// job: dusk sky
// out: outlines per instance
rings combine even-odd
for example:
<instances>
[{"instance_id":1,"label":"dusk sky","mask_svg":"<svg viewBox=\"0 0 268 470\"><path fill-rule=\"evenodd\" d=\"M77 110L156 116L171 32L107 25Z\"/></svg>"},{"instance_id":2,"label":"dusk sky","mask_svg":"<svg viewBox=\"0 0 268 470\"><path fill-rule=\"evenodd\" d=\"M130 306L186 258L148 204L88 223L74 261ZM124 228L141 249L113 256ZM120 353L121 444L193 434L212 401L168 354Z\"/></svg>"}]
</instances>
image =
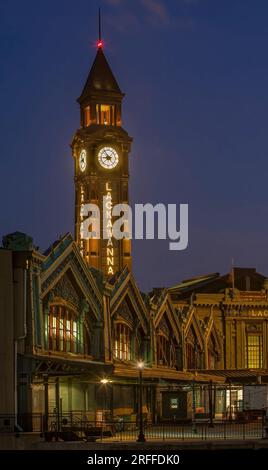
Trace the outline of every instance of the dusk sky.
<instances>
[{"instance_id":1,"label":"dusk sky","mask_svg":"<svg viewBox=\"0 0 268 470\"><path fill-rule=\"evenodd\" d=\"M0 236L18 230L31 235L42 251L61 235L74 230L74 199L73 166L70 145L74 133L79 125L79 109L76 99L81 92L96 53L96 42L98 34L98 7L102 7L104 51L121 88L126 94L123 105L123 126L134 139L130 160L130 189L131 203L189 203L189 247L183 252L169 252L168 241L133 241L133 268L139 287L144 290L178 283L183 279L212 272L228 272L233 258L236 266L255 267L268 277L268 145L267 119L268 109L268 2L264 0L86 0L6 1L0 0L0 46L1 64L0 87L1 170L0 191Z\"/></svg>"}]
</instances>

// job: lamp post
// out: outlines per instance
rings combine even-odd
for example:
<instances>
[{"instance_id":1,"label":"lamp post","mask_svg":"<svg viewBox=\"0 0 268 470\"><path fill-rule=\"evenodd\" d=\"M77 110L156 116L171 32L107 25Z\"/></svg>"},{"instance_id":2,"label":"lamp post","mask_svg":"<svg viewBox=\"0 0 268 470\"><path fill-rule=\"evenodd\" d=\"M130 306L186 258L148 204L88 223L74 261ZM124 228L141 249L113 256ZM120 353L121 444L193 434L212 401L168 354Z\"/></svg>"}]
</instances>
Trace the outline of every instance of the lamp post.
<instances>
[{"instance_id":1,"label":"lamp post","mask_svg":"<svg viewBox=\"0 0 268 470\"><path fill-rule=\"evenodd\" d=\"M229 420L232 421L232 384L230 379L229 382Z\"/></svg>"},{"instance_id":2,"label":"lamp post","mask_svg":"<svg viewBox=\"0 0 268 470\"><path fill-rule=\"evenodd\" d=\"M209 427L214 427L213 422L213 401L212 394L213 390L212 381L211 379L209 382Z\"/></svg>"},{"instance_id":3,"label":"lamp post","mask_svg":"<svg viewBox=\"0 0 268 470\"><path fill-rule=\"evenodd\" d=\"M110 381L106 378L104 378L100 380L101 384L103 384L104 388L104 398L105 396L104 405L102 415L102 420L103 422L104 413L106 412L107 404L107 385L109 382Z\"/></svg>"},{"instance_id":4,"label":"lamp post","mask_svg":"<svg viewBox=\"0 0 268 470\"><path fill-rule=\"evenodd\" d=\"M193 413L192 420L192 428L194 433L197 433L196 423L195 419L196 411L196 398L195 383L195 379L193 379L192 384L192 415Z\"/></svg>"},{"instance_id":5,"label":"lamp post","mask_svg":"<svg viewBox=\"0 0 268 470\"><path fill-rule=\"evenodd\" d=\"M139 433L138 437L137 442L144 442L146 441L143 429L143 408L142 410L143 401L142 386L143 388L142 372L144 368L144 363L143 361L139 361L137 364L137 365L139 372Z\"/></svg>"}]
</instances>

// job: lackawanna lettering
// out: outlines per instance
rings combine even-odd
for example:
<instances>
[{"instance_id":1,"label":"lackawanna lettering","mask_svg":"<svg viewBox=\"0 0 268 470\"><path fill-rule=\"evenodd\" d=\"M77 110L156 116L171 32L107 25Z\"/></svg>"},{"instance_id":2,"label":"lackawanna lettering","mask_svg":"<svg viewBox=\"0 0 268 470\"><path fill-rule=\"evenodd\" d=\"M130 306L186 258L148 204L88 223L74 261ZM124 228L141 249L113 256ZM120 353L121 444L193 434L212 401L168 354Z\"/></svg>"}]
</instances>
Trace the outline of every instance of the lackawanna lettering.
<instances>
[{"instance_id":1,"label":"lackawanna lettering","mask_svg":"<svg viewBox=\"0 0 268 470\"><path fill-rule=\"evenodd\" d=\"M92 455L94 456L89 456L87 460L87 464L90 465L111 465L117 468L120 464L122 457L115 457L117 456L111 457L107 456L107 457L98 456L97 454Z\"/></svg>"},{"instance_id":2,"label":"lackawanna lettering","mask_svg":"<svg viewBox=\"0 0 268 470\"><path fill-rule=\"evenodd\" d=\"M109 275L113 275L114 273L114 249L112 235L112 189L109 183L107 182L105 186L106 193L105 200L105 207L104 209L106 213L106 218L105 216L106 223L106 227L105 227L108 240L107 239L106 252L107 274Z\"/></svg>"}]
</instances>

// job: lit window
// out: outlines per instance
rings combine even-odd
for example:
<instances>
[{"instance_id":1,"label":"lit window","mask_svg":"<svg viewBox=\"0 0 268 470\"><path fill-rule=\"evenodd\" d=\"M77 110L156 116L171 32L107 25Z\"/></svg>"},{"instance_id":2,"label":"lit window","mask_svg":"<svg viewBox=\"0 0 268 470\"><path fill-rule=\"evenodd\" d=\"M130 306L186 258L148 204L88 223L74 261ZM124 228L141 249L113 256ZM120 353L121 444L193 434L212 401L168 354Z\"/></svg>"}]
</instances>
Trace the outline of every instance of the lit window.
<instances>
[{"instance_id":1,"label":"lit window","mask_svg":"<svg viewBox=\"0 0 268 470\"><path fill-rule=\"evenodd\" d=\"M251 368L255 369L262 368L263 364L263 339L261 334L248 334L247 337L246 352L247 364L247 368Z\"/></svg>"},{"instance_id":2,"label":"lit window","mask_svg":"<svg viewBox=\"0 0 268 470\"><path fill-rule=\"evenodd\" d=\"M45 343L46 347L48 345L48 341L49 327L49 316L47 315L45 315Z\"/></svg>"},{"instance_id":3,"label":"lit window","mask_svg":"<svg viewBox=\"0 0 268 470\"><path fill-rule=\"evenodd\" d=\"M55 349L56 349L56 342L57 330L56 332L57 328L57 319L54 315L52 318L52 332L51 330L52 348Z\"/></svg>"},{"instance_id":4,"label":"lit window","mask_svg":"<svg viewBox=\"0 0 268 470\"><path fill-rule=\"evenodd\" d=\"M130 344L130 335L131 331L129 327L127 325L119 323L120 324L116 324L115 330L114 351L115 358L125 361L129 361L131 359Z\"/></svg>"},{"instance_id":5,"label":"lit window","mask_svg":"<svg viewBox=\"0 0 268 470\"><path fill-rule=\"evenodd\" d=\"M72 327L73 325L73 352L77 352L77 337L78 339L77 330L77 324L74 320Z\"/></svg>"},{"instance_id":6,"label":"lit window","mask_svg":"<svg viewBox=\"0 0 268 470\"><path fill-rule=\"evenodd\" d=\"M85 202L84 201L84 190L82 185L81 187L81 203Z\"/></svg>"},{"instance_id":7,"label":"lit window","mask_svg":"<svg viewBox=\"0 0 268 470\"><path fill-rule=\"evenodd\" d=\"M70 344L71 334L71 330L70 328L71 324L70 320L66 320L66 351L69 352L70 352Z\"/></svg>"},{"instance_id":8,"label":"lit window","mask_svg":"<svg viewBox=\"0 0 268 470\"><path fill-rule=\"evenodd\" d=\"M49 315L45 315L45 325L46 329L44 334L45 338L48 338L45 343L49 350L56 351L77 353L84 350L85 354L90 354L90 338L87 330L84 325L82 334L80 336L77 318L77 313L75 313L63 306L59 305L52 305Z\"/></svg>"},{"instance_id":9,"label":"lit window","mask_svg":"<svg viewBox=\"0 0 268 470\"><path fill-rule=\"evenodd\" d=\"M60 322L59 325L59 338L60 344L59 343L60 348L59 346L60 351L63 351L64 339L64 326L63 319L60 319L59 322Z\"/></svg>"},{"instance_id":10,"label":"lit window","mask_svg":"<svg viewBox=\"0 0 268 470\"><path fill-rule=\"evenodd\" d=\"M86 127L90 125L90 108L88 105L85 109L84 107L84 126Z\"/></svg>"},{"instance_id":11,"label":"lit window","mask_svg":"<svg viewBox=\"0 0 268 470\"><path fill-rule=\"evenodd\" d=\"M103 125L114 125L115 123L115 109L114 105L108 105L100 104L102 105L97 105L97 123Z\"/></svg>"}]
</instances>

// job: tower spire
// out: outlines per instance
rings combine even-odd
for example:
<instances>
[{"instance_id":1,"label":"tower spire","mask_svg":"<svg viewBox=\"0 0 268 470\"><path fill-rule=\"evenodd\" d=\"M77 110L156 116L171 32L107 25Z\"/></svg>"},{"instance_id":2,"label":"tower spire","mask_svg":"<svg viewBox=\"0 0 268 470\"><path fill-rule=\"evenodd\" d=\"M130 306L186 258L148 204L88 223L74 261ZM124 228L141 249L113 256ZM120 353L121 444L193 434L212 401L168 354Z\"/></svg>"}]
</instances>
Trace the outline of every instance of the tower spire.
<instances>
[{"instance_id":1,"label":"tower spire","mask_svg":"<svg viewBox=\"0 0 268 470\"><path fill-rule=\"evenodd\" d=\"M73 139L72 148L75 165L75 192L76 196L75 223L75 239L82 255L88 266L102 271L105 277L112 276L126 266L131 270L131 240L127 238L117 240L111 233L111 220L109 211L117 204L128 202L128 162L132 139L122 127L121 114L122 101L124 96L105 56L103 49L101 26L101 16L99 10L98 21L99 36L96 42L97 49L95 58L83 89L78 101L80 105L80 126ZM98 204L99 210L107 215L100 222L99 235L89 236L82 230L87 221L80 217L85 205L94 203ZM104 234L109 234L106 239Z\"/></svg>"},{"instance_id":2,"label":"tower spire","mask_svg":"<svg viewBox=\"0 0 268 470\"><path fill-rule=\"evenodd\" d=\"M103 46L103 44L101 32L101 9L99 6L99 13L98 20L99 32L98 45L97 43L98 48L102 48Z\"/></svg>"}]
</instances>

